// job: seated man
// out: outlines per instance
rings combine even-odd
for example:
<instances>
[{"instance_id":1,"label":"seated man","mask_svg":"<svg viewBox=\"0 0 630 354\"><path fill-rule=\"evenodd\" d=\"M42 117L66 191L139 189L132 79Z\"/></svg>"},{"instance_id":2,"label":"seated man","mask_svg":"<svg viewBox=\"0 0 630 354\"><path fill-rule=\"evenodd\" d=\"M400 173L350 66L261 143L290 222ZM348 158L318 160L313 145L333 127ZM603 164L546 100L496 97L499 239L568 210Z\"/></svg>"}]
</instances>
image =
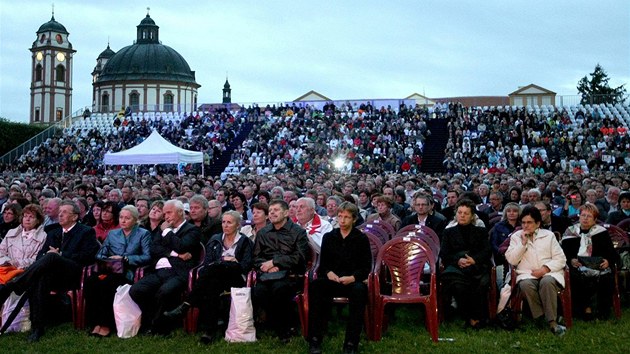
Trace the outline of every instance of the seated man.
<instances>
[{"instance_id":1,"label":"seated man","mask_svg":"<svg viewBox=\"0 0 630 354\"><path fill-rule=\"evenodd\" d=\"M29 300L32 329L28 341L33 342L39 341L44 332L45 298L53 290L67 290L79 287L83 267L93 263L99 247L93 228L77 223L80 211L78 206L71 200L59 201L59 227L49 232L36 261L22 274L0 287L0 306L4 303L11 292L21 295L26 292Z\"/></svg>"},{"instance_id":2,"label":"seated man","mask_svg":"<svg viewBox=\"0 0 630 354\"><path fill-rule=\"evenodd\" d=\"M441 239L442 234L447 224L446 218L441 214L433 210L433 198L427 194L417 193L413 199L413 205L415 213L407 217L403 220L402 227L409 225L423 225L428 227L434 231Z\"/></svg>"},{"instance_id":3,"label":"seated man","mask_svg":"<svg viewBox=\"0 0 630 354\"><path fill-rule=\"evenodd\" d=\"M157 334L168 333L169 329L160 319L163 312L171 310L177 306L181 300L181 295L187 284L189 270L198 264L200 245L200 231L196 226L186 221L184 217L184 204L178 200L170 200L164 203L163 211L165 220L161 227L163 233L154 236L151 247L152 260L155 261L155 271L143 278L132 286L129 293L131 297L138 305L142 311L143 327Z\"/></svg>"},{"instance_id":4,"label":"seated man","mask_svg":"<svg viewBox=\"0 0 630 354\"><path fill-rule=\"evenodd\" d=\"M288 219L288 204L282 200L272 200L269 207L269 219L271 223L258 232L254 249L254 268L258 271L257 282L252 291L254 307L266 309L267 319L283 344L288 343L290 336L290 328L296 320L291 307L296 287L301 284L292 275L304 274L307 260L310 256L309 242L305 230Z\"/></svg>"},{"instance_id":5,"label":"seated man","mask_svg":"<svg viewBox=\"0 0 630 354\"><path fill-rule=\"evenodd\" d=\"M320 252L323 235L333 230L332 225L315 213L315 202L312 198L303 197L297 200L297 213L296 211L297 223L306 230L310 243L318 254Z\"/></svg>"}]
</instances>

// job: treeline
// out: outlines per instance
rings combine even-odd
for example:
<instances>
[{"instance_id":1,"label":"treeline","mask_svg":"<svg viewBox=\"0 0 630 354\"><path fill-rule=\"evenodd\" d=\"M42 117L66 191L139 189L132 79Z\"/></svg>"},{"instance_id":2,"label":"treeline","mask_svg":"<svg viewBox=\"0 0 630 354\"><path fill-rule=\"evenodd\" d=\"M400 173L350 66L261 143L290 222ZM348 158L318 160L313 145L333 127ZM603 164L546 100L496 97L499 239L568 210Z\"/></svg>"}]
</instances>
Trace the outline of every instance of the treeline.
<instances>
[{"instance_id":1,"label":"treeline","mask_svg":"<svg viewBox=\"0 0 630 354\"><path fill-rule=\"evenodd\" d=\"M12 122L5 118L0 117L0 156L2 156L29 139L47 128L47 126L32 125L21 123Z\"/></svg>"}]
</instances>

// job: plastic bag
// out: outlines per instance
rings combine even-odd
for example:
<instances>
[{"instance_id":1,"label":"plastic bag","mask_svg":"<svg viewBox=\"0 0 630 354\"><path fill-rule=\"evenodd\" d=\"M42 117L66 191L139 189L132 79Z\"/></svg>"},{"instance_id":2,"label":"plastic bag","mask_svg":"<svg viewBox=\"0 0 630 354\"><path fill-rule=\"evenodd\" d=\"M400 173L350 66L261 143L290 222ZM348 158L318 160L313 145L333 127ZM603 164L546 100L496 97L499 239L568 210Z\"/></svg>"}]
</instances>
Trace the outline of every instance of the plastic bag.
<instances>
[{"instance_id":1,"label":"plastic bag","mask_svg":"<svg viewBox=\"0 0 630 354\"><path fill-rule=\"evenodd\" d=\"M117 329L117 335L121 338L130 338L136 336L141 326L141 311L137 304L133 300L129 294L129 290L132 285L126 284L118 287L114 298L113 307L115 321Z\"/></svg>"},{"instance_id":2,"label":"plastic bag","mask_svg":"<svg viewBox=\"0 0 630 354\"><path fill-rule=\"evenodd\" d=\"M229 321L228 327L225 334L225 340L229 342L256 342L256 330L254 325L253 308L251 298L251 288L246 287L244 288L231 288L231 301Z\"/></svg>"},{"instance_id":3,"label":"plastic bag","mask_svg":"<svg viewBox=\"0 0 630 354\"><path fill-rule=\"evenodd\" d=\"M20 310L20 311L5 332L25 332L31 330L31 323L29 318L30 312L28 300ZM2 307L1 316L2 322L0 327L4 326L4 320L8 318L15 308L18 302L22 296L12 293L7 299Z\"/></svg>"}]
</instances>

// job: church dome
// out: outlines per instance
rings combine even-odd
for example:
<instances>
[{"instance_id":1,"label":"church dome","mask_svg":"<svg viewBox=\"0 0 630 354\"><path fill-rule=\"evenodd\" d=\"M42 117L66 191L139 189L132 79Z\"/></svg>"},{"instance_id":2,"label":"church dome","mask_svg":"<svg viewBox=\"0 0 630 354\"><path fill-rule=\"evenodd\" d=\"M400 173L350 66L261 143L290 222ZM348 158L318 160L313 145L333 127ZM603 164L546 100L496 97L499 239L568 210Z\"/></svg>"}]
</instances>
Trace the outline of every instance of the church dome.
<instances>
[{"instance_id":1,"label":"church dome","mask_svg":"<svg viewBox=\"0 0 630 354\"><path fill-rule=\"evenodd\" d=\"M191 71L187 62L176 50L159 42L159 28L148 14L137 27L137 39L135 43L121 49L108 60L96 82L98 84L115 81L145 81L149 80L162 81L170 81L197 85L194 71Z\"/></svg>"},{"instance_id":2,"label":"church dome","mask_svg":"<svg viewBox=\"0 0 630 354\"><path fill-rule=\"evenodd\" d=\"M109 43L107 47L97 58L98 59L102 59L100 58L108 59L115 55L116 53L110 48Z\"/></svg>"},{"instance_id":3,"label":"church dome","mask_svg":"<svg viewBox=\"0 0 630 354\"><path fill-rule=\"evenodd\" d=\"M64 26L60 23L55 20L54 15L53 15L50 21L45 23L40 26L37 32L38 33L51 31L65 34L69 34Z\"/></svg>"}]
</instances>

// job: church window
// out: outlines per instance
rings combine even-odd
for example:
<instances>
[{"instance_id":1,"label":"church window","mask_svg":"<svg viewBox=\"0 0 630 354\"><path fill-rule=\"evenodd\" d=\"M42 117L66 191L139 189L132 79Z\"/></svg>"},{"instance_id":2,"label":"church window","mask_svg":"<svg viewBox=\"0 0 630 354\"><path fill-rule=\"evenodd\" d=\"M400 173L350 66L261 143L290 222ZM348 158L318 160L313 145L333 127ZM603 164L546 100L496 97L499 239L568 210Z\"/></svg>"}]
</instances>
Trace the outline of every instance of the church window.
<instances>
[{"instance_id":1,"label":"church window","mask_svg":"<svg viewBox=\"0 0 630 354\"><path fill-rule=\"evenodd\" d=\"M56 73L55 78L56 76L56 81L61 82L65 82L65 67L62 65L58 65L56 68Z\"/></svg>"},{"instance_id":2,"label":"church window","mask_svg":"<svg viewBox=\"0 0 630 354\"><path fill-rule=\"evenodd\" d=\"M43 69L41 64L38 64L35 69L35 79L37 82L42 81L42 73Z\"/></svg>"}]
</instances>

